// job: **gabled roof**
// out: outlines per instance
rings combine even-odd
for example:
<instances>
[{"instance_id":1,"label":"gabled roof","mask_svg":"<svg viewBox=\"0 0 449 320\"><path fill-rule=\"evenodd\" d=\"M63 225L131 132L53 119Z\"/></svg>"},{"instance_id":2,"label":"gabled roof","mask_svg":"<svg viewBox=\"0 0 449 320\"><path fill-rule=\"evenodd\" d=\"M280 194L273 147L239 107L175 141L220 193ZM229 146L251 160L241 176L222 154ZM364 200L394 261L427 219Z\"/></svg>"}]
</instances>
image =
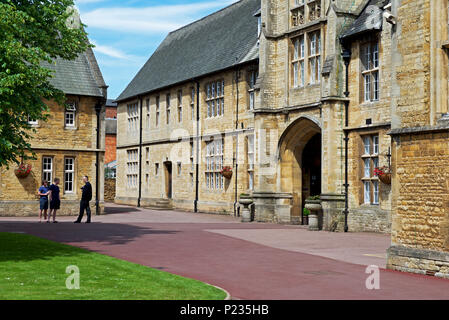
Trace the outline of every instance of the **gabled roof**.
<instances>
[{"instance_id":1,"label":"gabled roof","mask_svg":"<svg viewBox=\"0 0 449 320\"><path fill-rule=\"evenodd\" d=\"M388 0L370 0L362 12L347 31L342 34L341 39L346 40L367 32L374 31L382 30L383 22L383 7L391 1Z\"/></svg>"},{"instance_id":2,"label":"gabled roof","mask_svg":"<svg viewBox=\"0 0 449 320\"><path fill-rule=\"evenodd\" d=\"M50 80L50 82L53 86L67 94L88 96L105 98L105 90L101 89L107 87L102 76L93 52L90 47L87 51L81 54L74 61L65 60L61 58L57 58L54 60L54 64L43 63L43 66L53 71L53 76Z\"/></svg>"},{"instance_id":3,"label":"gabled roof","mask_svg":"<svg viewBox=\"0 0 449 320\"><path fill-rule=\"evenodd\" d=\"M258 58L258 51L254 53L258 38L258 22L254 14L260 7L260 0L242 0L221 10L192 23L169 34L127 87L118 98L117 101L125 100L134 97L209 74L249 61Z\"/></svg>"}]
</instances>

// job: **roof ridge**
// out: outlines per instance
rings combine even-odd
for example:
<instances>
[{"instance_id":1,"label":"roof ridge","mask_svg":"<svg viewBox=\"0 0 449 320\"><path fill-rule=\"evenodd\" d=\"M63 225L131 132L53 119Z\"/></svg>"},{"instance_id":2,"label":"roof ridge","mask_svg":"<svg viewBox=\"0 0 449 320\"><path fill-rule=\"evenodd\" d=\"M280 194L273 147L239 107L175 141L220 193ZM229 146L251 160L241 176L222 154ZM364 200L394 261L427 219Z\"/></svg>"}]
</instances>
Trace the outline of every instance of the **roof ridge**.
<instances>
[{"instance_id":1,"label":"roof ridge","mask_svg":"<svg viewBox=\"0 0 449 320\"><path fill-rule=\"evenodd\" d=\"M170 35L188 27L192 25L202 21L225 10L229 9L229 8L238 4L244 1L248 1L246 0L239 0L225 7L211 13L199 19L185 25L174 30L169 32L168 35Z\"/></svg>"}]
</instances>

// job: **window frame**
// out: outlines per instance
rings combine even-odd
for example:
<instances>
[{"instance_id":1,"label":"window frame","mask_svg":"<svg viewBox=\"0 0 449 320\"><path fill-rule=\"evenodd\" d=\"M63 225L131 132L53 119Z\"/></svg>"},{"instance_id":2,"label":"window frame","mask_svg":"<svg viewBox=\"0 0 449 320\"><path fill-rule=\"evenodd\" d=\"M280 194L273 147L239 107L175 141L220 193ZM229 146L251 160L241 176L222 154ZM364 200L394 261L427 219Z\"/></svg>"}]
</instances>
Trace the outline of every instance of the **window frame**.
<instances>
[{"instance_id":1,"label":"window frame","mask_svg":"<svg viewBox=\"0 0 449 320\"><path fill-rule=\"evenodd\" d=\"M151 104L150 98L147 98L146 100L147 116L147 120L146 122L148 130L150 127L151 129L151 106L150 102Z\"/></svg>"},{"instance_id":2,"label":"window frame","mask_svg":"<svg viewBox=\"0 0 449 320\"><path fill-rule=\"evenodd\" d=\"M206 155L205 153L206 161L205 175L206 185L206 189L209 191L222 191L224 188L224 178L221 174L224 164L224 141L223 137L219 137L206 142Z\"/></svg>"},{"instance_id":3,"label":"window frame","mask_svg":"<svg viewBox=\"0 0 449 320\"><path fill-rule=\"evenodd\" d=\"M379 142L380 137L379 133L373 133L369 134L361 135L362 146L361 165L362 171L361 169L362 195L361 204L366 205L373 205L377 206L380 205L380 189L379 178L375 174L375 169L379 167L380 153L380 146Z\"/></svg>"},{"instance_id":4,"label":"window frame","mask_svg":"<svg viewBox=\"0 0 449 320\"><path fill-rule=\"evenodd\" d=\"M139 149L130 149L128 150L127 151L127 169L126 173L127 179L127 189L129 190L133 190L137 188L139 183L138 181L139 169L138 171L139 163Z\"/></svg>"},{"instance_id":5,"label":"window frame","mask_svg":"<svg viewBox=\"0 0 449 320\"><path fill-rule=\"evenodd\" d=\"M363 103L374 103L380 101L380 66L381 68L380 59L380 41L376 36L375 38L361 43L359 49L360 60L361 94L361 99Z\"/></svg>"},{"instance_id":6,"label":"window frame","mask_svg":"<svg viewBox=\"0 0 449 320\"><path fill-rule=\"evenodd\" d=\"M43 156L42 159L42 180L44 180L48 182L48 183L52 183L53 179L54 163L54 157L52 156ZM49 159L50 161L50 169L46 169L46 161L44 161ZM49 178L48 180L46 176L48 174L49 174Z\"/></svg>"},{"instance_id":7,"label":"window frame","mask_svg":"<svg viewBox=\"0 0 449 320\"><path fill-rule=\"evenodd\" d=\"M248 76L248 95L249 100L248 107L249 110L254 110L255 106L255 86L257 81L258 75L258 71L256 70L250 70Z\"/></svg>"},{"instance_id":8,"label":"window frame","mask_svg":"<svg viewBox=\"0 0 449 320\"><path fill-rule=\"evenodd\" d=\"M71 129L76 128L76 122L77 106L76 102L67 102L65 107L64 118L64 127L67 128ZM67 121L71 119L71 123Z\"/></svg>"},{"instance_id":9,"label":"window frame","mask_svg":"<svg viewBox=\"0 0 449 320\"><path fill-rule=\"evenodd\" d=\"M168 93L166 95L166 124L169 125L170 125L171 111L171 95L172 94Z\"/></svg>"},{"instance_id":10,"label":"window frame","mask_svg":"<svg viewBox=\"0 0 449 320\"><path fill-rule=\"evenodd\" d=\"M248 190L254 191L254 178L255 150L255 139L254 135L248 135L247 138L247 162L248 182Z\"/></svg>"},{"instance_id":11,"label":"window frame","mask_svg":"<svg viewBox=\"0 0 449 320\"><path fill-rule=\"evenodd\" d=\"M160 117L160 96L156 96L156 100L155 117L155 127L159 127Z\"/></svg>"},{"instance_id":12,"label":"window frame","mask_svg":"<svg viewBox=\"0 0 449 320\"><path fill-rule=\"evenodd\" d=\"M299 36L292 39L293 47L292 60L291 62L292 66L293 82L292 84L293 88L301 88L305 86L305 62L306 58L305 51L306 50L305 45L305 33Z\"/></svg>"},{"instance_id":13,"label":"window frame","mask_svg":"<svg viewBox=\"0 0 449 320\"><path fill-rule=\"evenodd\" d=\"M139 113L138 102L132 102L134 103L127 104L127 119L128 123L127 132L129 134L136 134L138 130L139 120Z\"/></svg>"},{"instance_id":14,"label":"window frame","mask_svg":"<svg viewBox=\"0 0 449 320\"><path fill-rule=\"evenodd\" d=\"M75 192L75 161L76 161L75 157L65 157L64 160L64 194L74 194ZM68 160L72 160L72 165L71 163L72 168L71 170L67 169L67 162ZM70 191L67 187L67 183L71 183L71 189ZM71 173L71 181L69 181L67 177L69 173L70 175Z\"/></svg>"},{"instance_id":15,"label":"window frame","mask_svg":"<svg viewBox=\"0 0 449 320\"><path fill-rule=\"evenodd\" d=\"M178 121L180 124L183 120L183 107L182 102L183 104L183 92L181 88L177 93L178 111Z\"/></svg>"},{"instance_id":16,"label":"window frame","mask_svg":"<svg viewBox=\"0 0 449 320\"><path fill-rule=\"evenodd\" d=\"M207 111L206 118L210 119L211 118L216 118L224 116L225 90L225 81L223 79L219 80L213 81L206 84L206 92L205 99L207 107Z\"/></svg>"},{"instance_id":17,"label":"window frame","mask_svg":"<svg viewBox=\"0 0 449 320\"><path fill-rule=\"evenodd\" d=\"M307 33L308 49L308 65L309 85L316 85L321 83L321 62L322 48L321 29Z\"/></svg>"}]
</instances>

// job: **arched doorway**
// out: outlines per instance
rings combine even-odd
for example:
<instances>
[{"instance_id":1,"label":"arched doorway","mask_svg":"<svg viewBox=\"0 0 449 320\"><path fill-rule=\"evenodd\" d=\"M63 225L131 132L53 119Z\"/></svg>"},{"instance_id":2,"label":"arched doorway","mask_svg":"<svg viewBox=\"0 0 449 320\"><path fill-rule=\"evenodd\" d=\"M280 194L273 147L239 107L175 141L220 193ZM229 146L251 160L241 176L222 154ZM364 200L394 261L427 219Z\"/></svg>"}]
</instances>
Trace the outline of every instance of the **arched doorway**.
<instances>
[{"instance_id":1,"label":"arched doorway","mask_svg":"<svg viewBox=\"0 0 449 320\"><path fill-rule=\"evenodd\" d=\"M321 129L318 121L314 121L308 118L300 118L291 124L282 135L279 146L280 170L279 188L282 192L292 194L291 222L294 224L303 224L306 222L303 216L303 210L305 201L310 195L321 195L321 157L322 153L321 138Z\"/></svg>"},{"instance_id":2,"label":"arched doorway","mask_svg":"<svg viewBox=\"0 0 449 320\"><path fill-rule=\"evenodd\" d=\"M321 195L321 138L322 140L321 134L317 134L311 138L304 148L302 155L302 161L301 165L302 171L302 209L305 205L305 201L308 197L313 196ZM306 220L303 214L301 214L301 219L304 225Z\"/></svg>"}]
</instances>

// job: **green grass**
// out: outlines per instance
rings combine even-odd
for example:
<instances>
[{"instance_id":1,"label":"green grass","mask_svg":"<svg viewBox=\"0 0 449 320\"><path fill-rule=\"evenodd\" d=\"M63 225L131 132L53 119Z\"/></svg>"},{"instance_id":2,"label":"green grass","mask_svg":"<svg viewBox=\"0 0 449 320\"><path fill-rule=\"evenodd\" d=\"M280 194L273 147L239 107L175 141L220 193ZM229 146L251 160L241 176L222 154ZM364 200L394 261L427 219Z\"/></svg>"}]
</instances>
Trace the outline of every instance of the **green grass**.
<instances>
[{"instance_id":1,"label":"green grass","mask_svg":"<svg viewBox=\"0 0 449 320\"><path fill-rule=\"evenodd\" d=\"M0 300L222 300L227 296L223 291L211 286L195 280L189 279L85 250L23 234L0 233ZM70 290L66 288L66 280L69 276L66 272L66 267L76 265L80 271L80 290Z\"/></svg>"}]
</instances>

